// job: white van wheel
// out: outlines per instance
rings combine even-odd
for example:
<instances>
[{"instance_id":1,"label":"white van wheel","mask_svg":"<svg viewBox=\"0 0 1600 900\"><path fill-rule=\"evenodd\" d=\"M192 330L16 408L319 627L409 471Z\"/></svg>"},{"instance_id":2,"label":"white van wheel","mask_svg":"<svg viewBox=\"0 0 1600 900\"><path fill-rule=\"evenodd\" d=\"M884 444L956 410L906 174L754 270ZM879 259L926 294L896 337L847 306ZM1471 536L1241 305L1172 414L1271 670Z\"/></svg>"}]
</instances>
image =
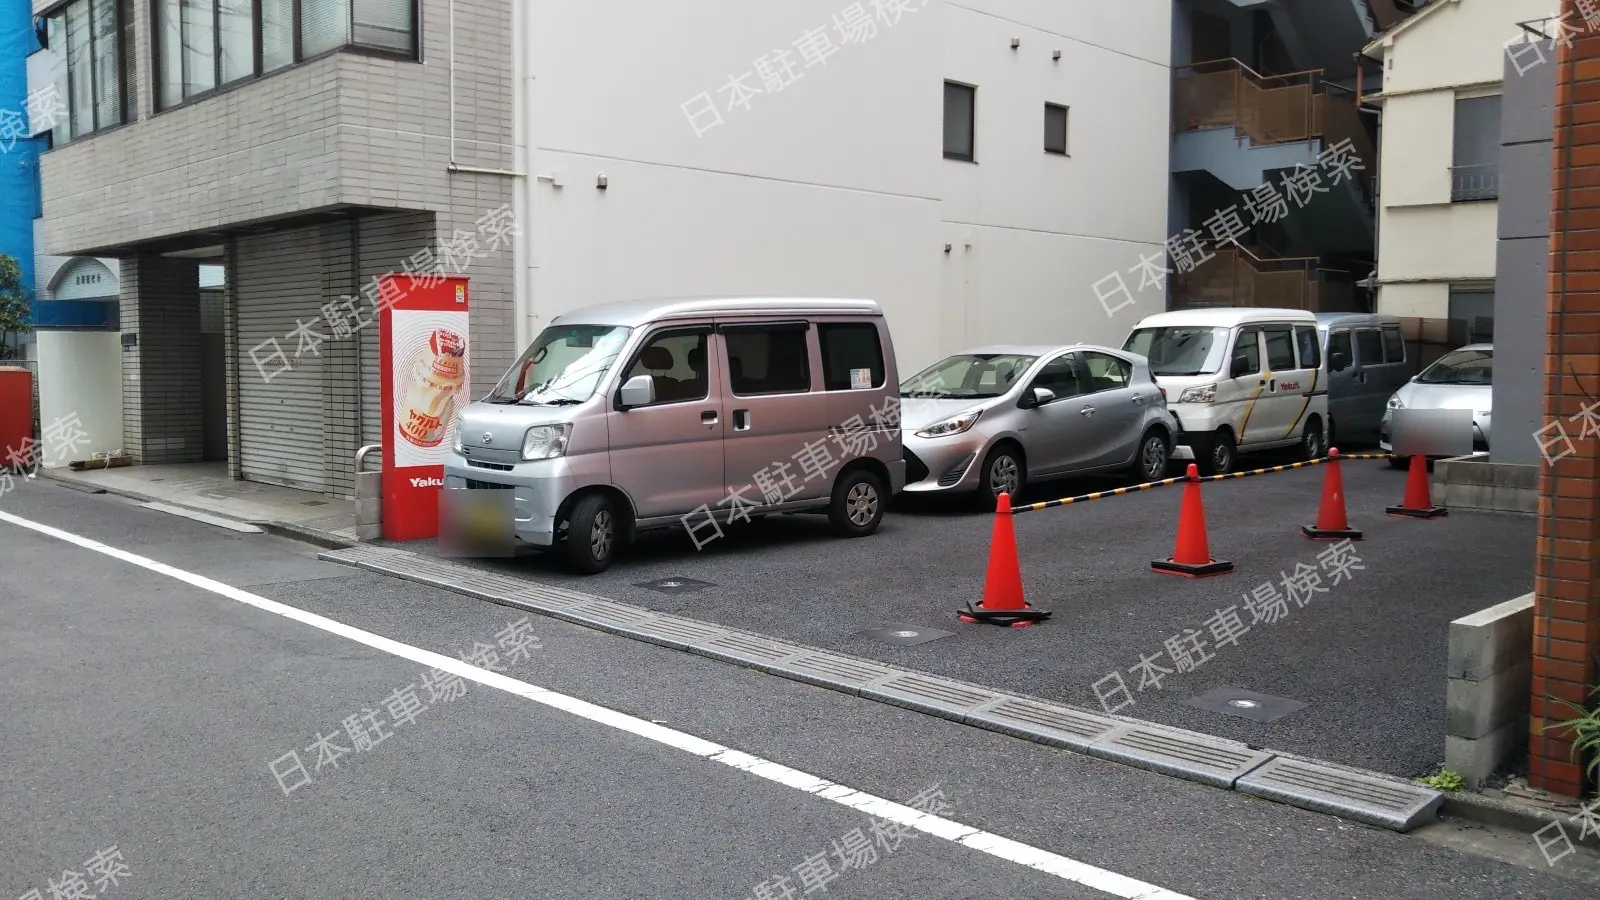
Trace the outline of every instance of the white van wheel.
<instances>
[{"instance_id":1,"label":"white van wheel","mask_svg":"<svg viewBox=\"0 0 1600 900\"><path fill-rule=\"evenodd\" d=\"M1323 440L1323 431L1320 420L1313 417L1304 427L1299 452L1303 460L1308 461L1322 457L1325 453L1325 448Z\"/></svg>"},{"instance_id":2,"label":"white van wheel","mask_svg":"<svg viewBox=\"0 0 1600 900\"><path fill-rule=\"evenodd\" d=\"M1203 475L1213 475L1222 474L1232 471L1235 465L1236 445L1233 436L1225 431L1216 431L1205 442L1202 453L1196 453L1196 461Z\"/></svg>"}]
</instances>

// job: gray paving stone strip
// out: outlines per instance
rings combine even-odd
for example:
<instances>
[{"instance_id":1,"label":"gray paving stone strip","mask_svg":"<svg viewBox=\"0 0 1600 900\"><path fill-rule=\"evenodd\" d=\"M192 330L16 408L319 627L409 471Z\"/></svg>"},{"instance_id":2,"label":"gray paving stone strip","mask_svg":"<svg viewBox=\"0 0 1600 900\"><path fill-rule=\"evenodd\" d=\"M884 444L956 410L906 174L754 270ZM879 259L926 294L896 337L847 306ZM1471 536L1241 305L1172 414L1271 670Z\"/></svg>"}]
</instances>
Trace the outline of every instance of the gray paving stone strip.
<instances>
[{"instance_id":1,"label":"gray paving stone strip","mask_svg":"<svg viewBox=\"0 0 1600 900\"><path fill-rule=\"evenodd\" d=\"M677 617L559 587L537 584L397 549L367 545L323 552L318 557L616 634L1055 747L1402 832L1436 818L1444 795L1419 785L1317 761L1292 758L1238 742L1122 717L1105 716L1044 701L794 644L701 621Z\"/></svg>"}]
</instances>

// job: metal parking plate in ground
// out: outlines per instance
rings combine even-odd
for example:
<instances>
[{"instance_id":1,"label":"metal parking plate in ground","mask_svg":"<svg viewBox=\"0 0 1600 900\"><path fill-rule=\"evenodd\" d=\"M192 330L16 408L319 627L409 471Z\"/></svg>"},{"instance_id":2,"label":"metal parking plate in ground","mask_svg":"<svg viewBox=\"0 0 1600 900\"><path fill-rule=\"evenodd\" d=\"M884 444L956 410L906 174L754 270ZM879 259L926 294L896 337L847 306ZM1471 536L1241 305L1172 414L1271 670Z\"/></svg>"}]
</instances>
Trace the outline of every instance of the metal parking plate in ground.
<instances>
[{"instance_id":1,"label":"metal parking plate in ground","mask_svg":"<svg viewBox=\"0 0 1600 900\"><path fill-rule=\"evenodd\" d=\"M674 576L635 584L633 586L666 594L685 593L691 592L716 585L711 583L688 578Z\"/></svg>"},{"instance_id":2,"label":"metal parking plate in ground","mask_svg":"<svg viewBox=\"0 0 1600 900\"><path fill-rule=\"evenodd\" d=\"M928 627L898 623L892 623L855 632L853 636L862 636L892 644L908 646L926 643L952 636L953 632L945 631Z\"/></svg>"},{"instance_id":3,"label":"metal parking plate in ground","mask_svg":"<svg viewBox=\"0 0 1600 900\"><path fill-rule=\"evenodd\" d=\"M1270 723L1305 708L1307 704L1303 702L1229 687L1214 689L1183 702L1188 705L1204 710L1247 719L1263 723Z\"/></svg>"}]
</instances>

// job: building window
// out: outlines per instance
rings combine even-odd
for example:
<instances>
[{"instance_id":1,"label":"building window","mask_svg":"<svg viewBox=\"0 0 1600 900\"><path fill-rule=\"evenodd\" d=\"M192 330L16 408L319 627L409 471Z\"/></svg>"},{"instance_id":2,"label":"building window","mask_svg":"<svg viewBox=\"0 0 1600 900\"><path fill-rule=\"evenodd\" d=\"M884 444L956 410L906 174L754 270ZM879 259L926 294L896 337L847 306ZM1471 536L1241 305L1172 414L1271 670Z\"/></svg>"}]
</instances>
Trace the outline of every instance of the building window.
<instances>
[{"instance_id":1,"label":"building window","mask_svg":"<svg viewBox=\"0 0 1600 900\"><path fill-rule=\"evenodd\" d=\"M1451 287L1449 296L1448 312L1451 343L1459 345L1491 342L1493 338L1494 308L1494 290L1475 287Z\"/></svg>"},{"instance_id":2,"label":"building window","mask_svg":"<svg viewBox=\"0 0 1600 900\"><path fill-rule=\"evenodd\" d=\"M975 87L946 81L944 85L944 125L943 152L944 158L963 161L975 161L974 150L975 118Z\"/></svg>"},{"instance_id":3,"label":"building window","mask_svg":"<svg viewBox=\"0 0 1600 900\"><path fill-rule=\"evenodd\" d=\"M414 59L418 56L417 38L418 0L151 0L155 9L156 58L159 108L168 108L230 84L257 77L324 53L346 48L357 48Z\"/></svg>"},{"instance_id":4,"label":"building window","mask_svg":"<svg viewBox=\"0 0 1600 900\"><path fill-rule=\"evenodd\" d=\"M65 62L58 69L55 87L61 111L52 118L52 144L60 144L126 122L129 78L125 39L131 12L130 0L75 0L49 14L46 23L47 44Z\"/></svg>"},{"instance_id":5,"label":"building window","mask_svg":"<svg viewBox=\"0 0 1600 900\"><path fill-rule=\"evenodd\" d=\"M1046 103L1044 122L1044 150L1048 153L1067 155L1068 117L1068 107Z\"/></svg>"},{"instance_id":6,"label":"building window","mask_svg":"<svg viewBox=\"0 0 1600 900\"><path fill-rule=\"evenodd\" d=\"M1498 166L1500 146L1501 96L1494 96L1455 100L1454 146L1451 202L1493 200L1498 198Z\"/></svg>"}]
</instances>

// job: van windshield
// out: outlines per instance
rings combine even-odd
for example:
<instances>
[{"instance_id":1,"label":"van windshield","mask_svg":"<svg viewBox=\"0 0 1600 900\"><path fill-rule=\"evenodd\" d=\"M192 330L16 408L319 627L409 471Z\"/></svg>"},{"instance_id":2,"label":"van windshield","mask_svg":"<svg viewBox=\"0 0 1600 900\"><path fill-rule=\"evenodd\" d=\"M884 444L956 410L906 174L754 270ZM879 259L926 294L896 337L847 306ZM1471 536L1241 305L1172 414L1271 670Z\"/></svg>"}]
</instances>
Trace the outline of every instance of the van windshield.
<instances>
[{"instance_id":1,"label":"van windshield","mask_svg":"<svg viewBox=\"0 0 1600 900\"><path fill-rule=\"evenodd\" d=\"M1228 329L1215 327L1192 327L1171 326L1135 329L1123 345L1124 350L1147 358L1152 376L1185 376L1211 374L1220 371L1227 344Z\"/></svg>"},{"instance_id":2,"label":"van windshield","mask_svg":"<svg viewBox=\"0 0 1600 900\"><path fill-rule=\"evenodd\" d=\"M548 327L541 332L486 398L488 402L501 404L522 403L550 405L568 405L582 402L593 396L618 356L632 329L619 326L572 325Z\"/></svg>"}]
</instances>

